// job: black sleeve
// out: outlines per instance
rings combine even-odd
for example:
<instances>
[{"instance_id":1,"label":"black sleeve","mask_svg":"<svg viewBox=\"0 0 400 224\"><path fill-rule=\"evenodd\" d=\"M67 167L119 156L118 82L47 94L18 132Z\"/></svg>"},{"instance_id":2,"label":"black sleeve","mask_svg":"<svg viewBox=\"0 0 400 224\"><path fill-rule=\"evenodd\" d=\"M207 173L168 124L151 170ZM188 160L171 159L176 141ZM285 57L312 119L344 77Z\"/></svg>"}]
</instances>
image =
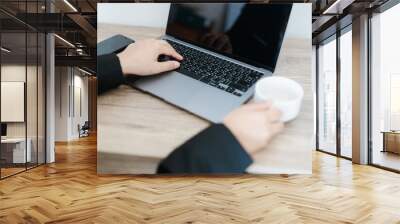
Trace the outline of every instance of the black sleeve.
<instances>
[{"instance_id":1,"label":"black sleeve","mask_svg":"<svg viewBox=\"0 0 400 224\"><path fill-rule=\"evenodd\" d=\"M125 78L123 75L119 59L114 52L111 54L99 56L97 58L97 73L98 89L98 93L100 94L110 89L118 87L121 84L125 82Z\"/></svg>"},{"instance_id":2,"label":"black sleeve","mask_svg":"<svg viewBox=\"0 0 400 224\"><path fill-rule=\"evenodd\" d=\"M246 169L252 162L251 158L232 134L223 124L214 124L189 140L185 143L176 149L163 160L162 160L157 169L157 173L240 173L244 173Z\"/></svg>"}]
</instances>

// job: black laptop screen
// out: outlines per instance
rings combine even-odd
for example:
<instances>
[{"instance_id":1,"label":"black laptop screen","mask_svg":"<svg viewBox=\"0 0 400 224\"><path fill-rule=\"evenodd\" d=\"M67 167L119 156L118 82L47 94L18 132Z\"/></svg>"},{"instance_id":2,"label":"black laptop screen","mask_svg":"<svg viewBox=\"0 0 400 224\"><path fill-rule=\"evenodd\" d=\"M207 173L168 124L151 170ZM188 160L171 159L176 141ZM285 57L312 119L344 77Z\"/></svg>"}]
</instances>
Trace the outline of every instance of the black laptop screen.
<instances>
[{"instance_id":1,"label":"black laptop screen","mask_svg":"<svg viewBox=\"0 0 400 224\"><path fill-rule=\"evenodd\" d=\"M257 4L235 3L172 3L167 26L167 34L176 38L251 64L258 67L262 67L272 71L276 68L275 67L290 14L292 6L291 4Z\"/></svg>"},{"instance_id":2,"label":"black laptop screen","mask_svg":"<svg viewBox=\"0 0 400 224\"><path fill-rule=\"evenodd\" d=\"M1 136L7 136L7 124L5 123L1 123Z\"/></svg>"}]
</instances>

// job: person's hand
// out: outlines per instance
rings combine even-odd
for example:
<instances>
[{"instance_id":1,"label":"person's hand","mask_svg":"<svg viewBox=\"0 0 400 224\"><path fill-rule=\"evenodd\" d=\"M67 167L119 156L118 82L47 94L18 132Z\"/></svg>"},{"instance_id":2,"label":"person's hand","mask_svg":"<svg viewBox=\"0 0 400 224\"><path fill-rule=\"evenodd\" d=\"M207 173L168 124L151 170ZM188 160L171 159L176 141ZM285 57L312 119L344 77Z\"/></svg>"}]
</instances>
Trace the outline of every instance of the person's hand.
<instances>
[{"instance_id":1,"label":"person's hand","mask_svg":"<svg viewBox=\"0 0 400 224\"><path fill-rule=\"evenodd\" d=\"M172 70L177 69L180 65L179 61L183 59L183 58L180 54L176 52L174 48L170 46L165 40L147 39L143 40L139 40L134 43L129 45L126 49L117 55L120 61L121 66L123 74L126 75L132 74L142 76L157 74L163 72ZM161 55L165 55L170 56L176 59L177 61L172 60L170 61L159 62L157 58Z\"/></svg>"},{"instance_id":2,"label":"person's hand","mask_svg":"<svg viewBox=\"0 0 400 224\"><path fill-rule=\"evenodd\" d=\"M242 106L228 114L224 119L223 123L232 133L247 152L251 155L265 147L274 136L283 130L284 125L280 120L281 112L275 108L268 102L262 102L260 103L250 103Z\"/></svg>"}]
</instances>

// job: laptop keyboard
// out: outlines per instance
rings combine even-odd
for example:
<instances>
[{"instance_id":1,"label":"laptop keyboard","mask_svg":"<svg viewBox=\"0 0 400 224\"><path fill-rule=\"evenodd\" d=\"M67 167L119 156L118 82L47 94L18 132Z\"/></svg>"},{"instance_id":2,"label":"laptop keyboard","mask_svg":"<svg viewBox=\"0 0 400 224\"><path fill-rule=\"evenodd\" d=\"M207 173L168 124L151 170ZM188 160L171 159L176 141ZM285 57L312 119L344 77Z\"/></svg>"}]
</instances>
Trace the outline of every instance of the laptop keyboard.
<instances>
[{"instance_id":1,"label":"laptop keyboard","mask_svg":"<svg viewBox=\"0 0 400 224\"><path fill-rule=\"evenodd\" d=\"M178 43L167 40L176 51L182 55L184 59L181 63L180 68L176 71L207 84L237 96L241 96L259 79L263 76L263 74L253 70L203 52L197 50Z\"/></svg>"}]
</instances>

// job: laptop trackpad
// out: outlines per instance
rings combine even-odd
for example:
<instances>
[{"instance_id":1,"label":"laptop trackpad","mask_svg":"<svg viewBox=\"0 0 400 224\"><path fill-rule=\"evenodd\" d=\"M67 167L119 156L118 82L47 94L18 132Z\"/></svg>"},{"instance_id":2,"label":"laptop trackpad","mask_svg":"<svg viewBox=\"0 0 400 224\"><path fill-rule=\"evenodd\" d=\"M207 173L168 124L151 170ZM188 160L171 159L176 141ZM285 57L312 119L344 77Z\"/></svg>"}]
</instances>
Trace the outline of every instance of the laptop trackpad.
<instances>
[{"instance_id":1,"label":"laptop trackpad","mask_svg":"<svg viewBox=\"0 0 400 224\"><path fill-rule=\"evenodd\" d=\"M140 89L150 93L168 101L178 105L183 106L187 105L187 103L191 102L191 99L196 92L200 90L201 83L191 78L181 74L178 72L172 71L174 72L168 72L164 74L142 78L135 82L133 85Z\"/></svg>"}]
</instances>

